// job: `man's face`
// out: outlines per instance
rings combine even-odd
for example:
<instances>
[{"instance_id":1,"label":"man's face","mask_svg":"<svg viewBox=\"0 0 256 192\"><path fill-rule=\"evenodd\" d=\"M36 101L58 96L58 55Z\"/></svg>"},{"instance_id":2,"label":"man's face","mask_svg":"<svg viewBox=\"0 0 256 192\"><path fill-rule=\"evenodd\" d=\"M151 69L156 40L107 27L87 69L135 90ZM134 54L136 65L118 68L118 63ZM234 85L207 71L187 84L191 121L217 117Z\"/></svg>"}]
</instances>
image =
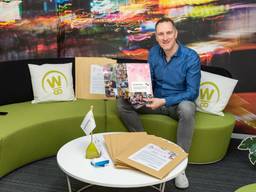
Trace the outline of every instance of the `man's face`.
<instances>
[{"instance_id":1,"label":"man's face","mask_svg":"<svg viewBox=\"0 0 256 192\"><path fill-rule=\"evenodd\" d=\"M164 23L159 23L156 29L156 40L159 44L161 48L162 47L164 51L171 51L176 43L177 34L177 30L174 27L171 22L162 22Z\"/></svg>"}]
</instances>

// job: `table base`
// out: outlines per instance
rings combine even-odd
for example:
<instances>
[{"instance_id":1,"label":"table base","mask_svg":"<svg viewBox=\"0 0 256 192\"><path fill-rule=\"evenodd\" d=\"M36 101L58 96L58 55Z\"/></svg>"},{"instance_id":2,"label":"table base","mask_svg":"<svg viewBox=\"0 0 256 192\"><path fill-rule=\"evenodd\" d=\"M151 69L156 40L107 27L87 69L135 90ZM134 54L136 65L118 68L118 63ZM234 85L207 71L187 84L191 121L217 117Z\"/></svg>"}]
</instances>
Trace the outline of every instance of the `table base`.
<instances>
[{"instance_id":1,"label":"table base","mask_svg":"<svg viewBox=\"0 0 256 192\"><path fill-rule=\"evenodd\" d=\"M150 186L157 190L161 192L164 192L165 190L165 182L160 184L159 183L159 187L155 186ZM67 180L68 190L70 192L72 192L72 188L70 180L68 175L66 175ZM91 184L89 184L77 190L76 192L82 192L82 191L87 189L92 186L94 185Z\"/></svg>"}]
</instances>

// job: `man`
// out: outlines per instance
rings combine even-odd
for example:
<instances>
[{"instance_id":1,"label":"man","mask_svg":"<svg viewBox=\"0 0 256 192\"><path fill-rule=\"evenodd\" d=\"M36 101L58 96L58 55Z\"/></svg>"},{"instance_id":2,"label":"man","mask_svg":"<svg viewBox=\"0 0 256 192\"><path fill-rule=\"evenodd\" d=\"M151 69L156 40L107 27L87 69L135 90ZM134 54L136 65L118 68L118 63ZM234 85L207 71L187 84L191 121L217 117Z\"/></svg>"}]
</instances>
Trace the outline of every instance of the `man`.
<instances>
[{"instance_id":1,"label":"man","mask_svg":"<svg viewBox=\"0 0 256 192\"><path fill-rule=\"evenodd\" d=\"M196 109L194 101L197 97L199 93L200 79L200 60L198 54L194 51L177 42L177 38L178 32L173 21L169 18L162 18L155 25L157 45L151 48L148 59L150 66L154 98L148 100L150 104L147 104L146 106L139 109L134 109L128 101L122 98L117 99L117 106L121 119L129 131L143 131L144 129L140 120L138 113L151 113L167 115L174 119L178 120L177 139L177 144L183 148L188 153L192 141L195 119L195 109ZM185 172L183 172L175 178L175 185L179 188L187 188L189 185Z\"/></svg>"}]
</instances>

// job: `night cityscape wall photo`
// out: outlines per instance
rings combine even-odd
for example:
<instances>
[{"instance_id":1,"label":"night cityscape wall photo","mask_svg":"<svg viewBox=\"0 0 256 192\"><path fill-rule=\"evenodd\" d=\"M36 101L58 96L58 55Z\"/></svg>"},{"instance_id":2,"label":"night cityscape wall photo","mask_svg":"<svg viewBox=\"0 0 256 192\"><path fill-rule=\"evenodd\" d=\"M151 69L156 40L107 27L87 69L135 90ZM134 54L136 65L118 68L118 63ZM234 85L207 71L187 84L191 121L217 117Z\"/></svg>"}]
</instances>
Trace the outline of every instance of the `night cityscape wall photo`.
<instances>
[{"instance_id":1,"label":"night cityscape wall photo","mask_svg":"<svg viewBox=\"0 0 256 192\"><path fill-rule=\"evenodd\" d=\"M135 59L146 60L149 50L155 43L154 29L156 21L163 16L172 18L177 26L179 33L178 40L194 50L200 55L202 65L221 66L229 70L235 79L239 80L227 110L231 111L237 118L236 132L256 134L256 81L252 81L256 70L256 0L35 0L0 0L0 61L5 61L44 58L56 58L86 56L100 56L124 59Z\"/></svg>"}]
</instances>

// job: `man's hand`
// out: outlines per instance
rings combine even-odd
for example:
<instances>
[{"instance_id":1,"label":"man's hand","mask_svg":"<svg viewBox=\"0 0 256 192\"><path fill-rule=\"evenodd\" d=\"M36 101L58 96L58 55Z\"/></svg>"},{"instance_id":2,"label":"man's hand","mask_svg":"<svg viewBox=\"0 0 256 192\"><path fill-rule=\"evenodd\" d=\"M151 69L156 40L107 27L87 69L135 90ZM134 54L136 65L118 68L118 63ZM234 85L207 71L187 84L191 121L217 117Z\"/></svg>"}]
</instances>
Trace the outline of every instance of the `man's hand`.
<instances>
[{"instance_id":1,"label":"man's hand","mask_svg":"<svg viewBox=\"0 0 256 192\"><path fill-rule=\"evenodd\" d=\"M165 99L161 98L147 98L149 99L144 99L149 103L145 106L148 107L154 110L155 109L156 109L163 106L163 104L164 106L166 102Z\"/></svg>"}]
</instances>

